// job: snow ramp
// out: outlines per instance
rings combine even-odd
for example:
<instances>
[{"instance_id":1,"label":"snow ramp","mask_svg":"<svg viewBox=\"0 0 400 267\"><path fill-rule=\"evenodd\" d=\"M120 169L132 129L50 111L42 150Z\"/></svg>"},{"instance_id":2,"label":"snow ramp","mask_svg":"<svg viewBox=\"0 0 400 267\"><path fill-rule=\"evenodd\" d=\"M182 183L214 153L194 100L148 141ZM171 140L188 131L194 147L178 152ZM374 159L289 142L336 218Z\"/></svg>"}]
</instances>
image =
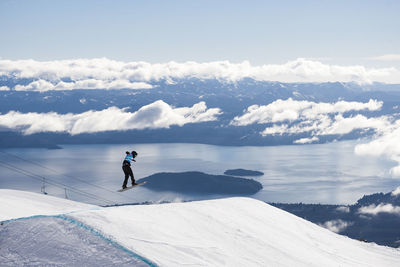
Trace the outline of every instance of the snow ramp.
<instances>
[{"instance_id":1,"label":"snow ramp","mask_svg":"<svg viewBox=\"0 0 400 267\"><path fill-rule=\"evenodd\" d=\"M55 216L35 216L35 217L5 222L0 226L0 258L1 266L150 266L127 250L98 234L90 233L90 229L81 225L69 221L67 217Z\"/></svg>"},{"instance_id":2,"label":"snow ramp","mask_svg":"<svg viewBox=\"0 0 400 267\"><path fill-rule=\"evenodd\" d=\"M79 266L104 266L108 264L97 264L96 257L122 267L124 264L141 266L146 261L152 265L165 266L343 266L400 266L400 250L357 241L340 235L260 201L249 198L231 198L181 203L124 206L103 208L99 207L84 207L66 200L59 200L55 206L49 203L50 198L44 195L7 192L4 196L0 189L0 199L13 203L13 208L20 209L11 211L7 206L0 206L1 218L14 218L3 222L0 226L0 261L16 265L34 265L41 260L50 264L73 266L68 261L74 260ZM20 219L13 217L17 214L37 214L41 212L49 215ZM36 204L27 209L23 203L32 198ZM49 251L54 247L61 255L55 259ZM75 259L67 256L69 250ZM88 261L79 256L79 250ZM57 209L64 211L56 215ZM52 245L46 245L51 239ZM60 257L64 260L56 262ZM102 255L108 250L108 255Z\"/></svg>"},{"instance_id":3,"label":"snow ramp","mask_svg":"<svg viewBox=\"0 0 400 267\"><path fill-rule=\"evenodd\" d=\"M258 200L247 198L228 198L224 199L180 203L134 206L123 206L72 214L72 217L110 236L124 246L151 260L160 266L319 266L400 266L400 251L396 249L365 243L336 234L326 229Z\"/></svg>"}]
</instances>

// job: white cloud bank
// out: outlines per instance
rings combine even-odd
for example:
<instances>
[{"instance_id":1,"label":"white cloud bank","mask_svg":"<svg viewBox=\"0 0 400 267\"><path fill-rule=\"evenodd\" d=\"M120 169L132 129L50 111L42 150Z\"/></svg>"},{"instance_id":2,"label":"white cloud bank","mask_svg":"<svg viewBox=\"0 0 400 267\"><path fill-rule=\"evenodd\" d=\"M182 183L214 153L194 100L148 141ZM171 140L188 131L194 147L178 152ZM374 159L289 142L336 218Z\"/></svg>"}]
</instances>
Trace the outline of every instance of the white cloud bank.
<instances>
[{"instance_id":1,"label":"white cloud bank","mask_svg":"<svg viewBox=\"0 0 400 267\"><path fill-rule=\"evenodd\" d=\"M368 103L357 102L339 101L335 103L317 103L309 101L298 101L290 98L286 100L277 100L267 105L261 106L255 105L251 106L245 111L243 115L235 117L231 122L231 125L240 126L244 126L252 124L266 124L270 123L274 124L266 129L259 134L264 136L271 135L291 135L304 133L308 133L311 135L293 142L299 144L311 143L319 140L319 136L330 135L341 135L350 133L356 129L367 130L372 129L378 133L387 129L391 126L391 118L384 116L373 118L369 118L360 114L353 114L345 117L346 112L371 111L375 111L381 109L383 102L371 99Z\"/></svg>"},{"instance_id":2,"label":"white cloud bank","mask_svg":"<svg viewBox=\"0 0 400 267\"><path fill-rule=\"evenodd\" d=\"M328 229L333 232L338 233L342 232L343 231L348 227L352 225L353 225L353 223L344 221L340 219L336 220L327 221L323 224L321 224L321 226Z\"/></svg>"},{"instance_id":3,"label":"white cloud bank","mask_svg":"<svg viewBox=\"0 0 400 267\"><path fill-rule=\"evenodd\" d=\"M349 213L350 211L350 207L348 206L340 206L336 208L336 211L344 213Z\"/></svg>"},{"instance_id":4,"label":"white cloud bank","mask_svg":"<svg viewBox=\"0 0 400 267\"><path fill-rule=\"evenodd\" d=\"M372 204L368 206L361 207L358 209L358 213L363 214L377 215L379 213L387 213L400 215L400 207L398 206L394 206L391 204L380 204L377 206L374 204Z\"/></svg>"},{"instance_id":5,"label":"white cloud bank","mask_svg":"<svg viewBox=\"0 0 400 267\"><path fill-rule=\"evenodd\" d=\"M285 100L279 99L267 105L261 106L253 105L248 108L244 115L235 117L232 122L233 125L242 126L248 125L256 123L261 124L288 121L317 119L325 115L335 113L341 114L346 112L353 111L368 110L373 111L378 110L382 107L383 102L371 99L368 103L357 102L339 101L335 103L319 103L308 101L298 101L291 98Z\"/></svg>"},{"instance_id":6,"label":"white cloud bank","mask_svg":"<svg viewBox=\"0 0 400 267\"><path fill-rule=\"evenodd\" d=\"M38 91L40 92L52 90L63 90L86 89L150 89L154 87L152 85L144 82L132 82L128 80L114 80L108 81L92 79L88 79L70 82L66 82L60 81L52 82L41 79L29 83L28 85L17 85L13 88L17 91Z\"/></svg>"},{"instance_id":7,"label":"white cloud bank","mask_svg":"<svg viewBox=\"0 0 400 267\"><path fill-rule=\"evenodd\" d=\"M13 89L18 90L35 90L39 91L54 90L89 89L119 89L123 88L138 89L147 89L152 87L150 82L162 79L176 79L196 77L202 79L214 78L234 82L244 78L252 78L259 81L305 82L350 82L369 83L373 82L400 83L400 70L394 68L367 68L363 66L350 66L328 65L315 60L301 58L282 64L269 64L258 66L253 66L247 61L240 63L231 63L227 61L219 61L202 63L192 62L177 63L172 61L167 63L155 64L144 62L124 62L112 60L105 58L79 59L47 61L23 60L0 60L0 75L21 78L31 78L36 80L27 85L19 85Z\"/></svg>"},{"instance_id":8,"label":"white cloud bank","mask_svg":"<svg viewBox=\"0 0 400 267\"><path fill-rule=\"evenodd\" d=\"M151 128L149 129L162 128L168 128L173 125L183 126L188 123L196 123L216 120L221 111L217 108L207 109L205 102L200 102L190 107L175 108L160 100L142 107L137 111L132 113L116 107L112 107L99 111L89 111L78 114L58 114L53 112L47 113L23 113L12 111L0 116L0 126L22 131L25 134L30 134L44 132L66 132L72 134L90 133L116 130L120 131L125 130Z\"/></svg>"},{"instance_id":9,"label":"white cloud bank","mask_svg":"<svg viewBox=\"0 0 400 267\"><path fill-rule=\"evenodd\" d=\"M400 187L398 187L393 191L391 193L392 196L396 196L400 195Z\"/></svg>"},{"instance_id":10,"label":"white cloud bank","mask_svg":"<svg viewBox=\"0 0 400 267\"><path fill-rule=\"evenodd\" d=\"M373 60L384 61L400 61L400 54L385 54L385 55L374 57L369 58Z\"/></svg>"},{"instance_id":11,"label":"white cloud bank","mask_svg":"<svg viewBox=\"0 0 400 267\"><path fill-rule=\"evenodd\" d=\"M355 153L358 155L364 155L378 157L386 157L398 163L398 165L390 169L390 173L395 177L400 177L400 123L399 119L392 124L380 135L370 142L364 144L360 144L355 147Z\"/></svg>"}]
</instances>

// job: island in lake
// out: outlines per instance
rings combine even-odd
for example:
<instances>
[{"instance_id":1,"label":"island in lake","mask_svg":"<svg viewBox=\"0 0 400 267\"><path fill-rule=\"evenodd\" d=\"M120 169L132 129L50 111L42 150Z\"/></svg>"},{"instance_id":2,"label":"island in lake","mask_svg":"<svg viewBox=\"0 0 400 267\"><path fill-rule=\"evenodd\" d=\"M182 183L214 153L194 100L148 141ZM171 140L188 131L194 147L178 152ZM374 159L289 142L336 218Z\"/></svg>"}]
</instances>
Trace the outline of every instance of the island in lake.
<instances>
[{"instance_id":1,"label":"island in lake","mask_svg":"<svg viewBox=\"0 0 400 267\"><path fill-rule=\"evenodd\" d=\"M170 191L182 193L209 194L243 195L251 195L256 193L263 188L260 183L251 179L247 179L224 175L214 175L192 171L194 172L170 173L157 173L144 178L137 181L138 183L146 181L146 188L156 191Z\"/></svg>"},{"instance_id":2,"label":"island in lake","mask_svg":"<svg viewBox=\"0 0 400 267\"><path fill-rule=\"evenodd\" d=\"M244 169L229 169L231 170L227 170L223 173L226 175L241 176L260 176L264 175L264 173L259 171L248 170Z\"/></svg>"}]
</instances>

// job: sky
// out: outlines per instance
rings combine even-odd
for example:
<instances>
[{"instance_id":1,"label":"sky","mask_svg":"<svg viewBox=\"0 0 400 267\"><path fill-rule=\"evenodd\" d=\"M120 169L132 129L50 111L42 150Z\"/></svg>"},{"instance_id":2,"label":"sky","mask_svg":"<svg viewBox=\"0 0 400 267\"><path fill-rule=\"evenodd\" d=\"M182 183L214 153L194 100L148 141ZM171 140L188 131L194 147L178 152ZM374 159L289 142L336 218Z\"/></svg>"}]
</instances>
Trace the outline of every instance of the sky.
<instances>
[{"instance_id":1,"label":"sky","mask_svg":"<svg viewBox=\"0 0 400 267\"><path fill-rule=\"evenodd\" d=\"M42 0L0 0L0 59L33 59L38 61L84 58L106 58L125 62L144 61L151 63L163 63L171 61L184 62L188 61L205 62L227 60L234 63L239 63L246 60L254 65L273 64L282 64L298 58L312 59L329 64L348 65L362 65L366 67L393 67L400 68L400 1L341 0L268 1L206 0L199 1L171 0L126 1L122 0L105 1L73 0L66 1Z\"/></svg>"}]
</instances>

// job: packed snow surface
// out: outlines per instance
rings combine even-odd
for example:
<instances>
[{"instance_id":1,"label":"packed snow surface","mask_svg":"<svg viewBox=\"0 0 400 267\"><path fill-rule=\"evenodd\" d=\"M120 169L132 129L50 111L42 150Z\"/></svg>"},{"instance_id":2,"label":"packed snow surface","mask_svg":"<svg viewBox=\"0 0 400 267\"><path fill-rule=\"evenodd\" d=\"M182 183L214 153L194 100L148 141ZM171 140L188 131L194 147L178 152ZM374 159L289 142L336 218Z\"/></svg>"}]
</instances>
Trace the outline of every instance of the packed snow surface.
<instances>
[{"instance_id":1,"label":"packed snow surface","mask_svg":"<svg viewBox=\"0 0 400 267\"><path fill-rule=\"evenodd\" d=\"M52 215L65 213L80 210L86 210L92 208L96 208L97 206L82 203L41 194L23 191L14 190L0 189L0 221L16 218L40 215Z\"/></svg>"},{"instance_id":2,"label":"packed snow surface","mask_svg":"<svg viewBox=\"0 0 400 267\"><path fill-rule=\"evenodd\" d=\"M181 203L126 206L93 209L89 204L86 210L76 202L77 212L71 212L72 205L69 201L59 200L59 212L68 211L67 217L91 228L129 251L160 266L181 266L185 265L204 266L400 266L400 250L361 242L339 235L265 203L251 198L228 198L224 199ZM17 207L25 209L23 203L30 198L35 199L36 212L54 208L49 203L50 196L19 192L15 194L8 194ZM3 204L0 209L1 216L8 218L18 215ZM31 231L45 232L47 227L30 227ZM90 241L91 245L97 247L97 241ZM0 239L2 247L9 245ZM1 199L7 199L0 190ZM86 235L93 235L92 231L86 231ZM20 237L15 233L15 240ZM105 257L112 260L112 256Z\"/></svg>"},{"instance_id":3,"label":"packed snow surface","mask_svg":"<svg viewBox=\"0 0 400 267\"><path fill-rule=\"evenodd\" d=\"M60 218L48 217L40 217L23 220L19 220L5 223L0 228L0 266L83 266L148 266L147 264L116 247L94 234L88 234L88 231L77 225L69 222Z\"/></svg>"}]
</instances>

